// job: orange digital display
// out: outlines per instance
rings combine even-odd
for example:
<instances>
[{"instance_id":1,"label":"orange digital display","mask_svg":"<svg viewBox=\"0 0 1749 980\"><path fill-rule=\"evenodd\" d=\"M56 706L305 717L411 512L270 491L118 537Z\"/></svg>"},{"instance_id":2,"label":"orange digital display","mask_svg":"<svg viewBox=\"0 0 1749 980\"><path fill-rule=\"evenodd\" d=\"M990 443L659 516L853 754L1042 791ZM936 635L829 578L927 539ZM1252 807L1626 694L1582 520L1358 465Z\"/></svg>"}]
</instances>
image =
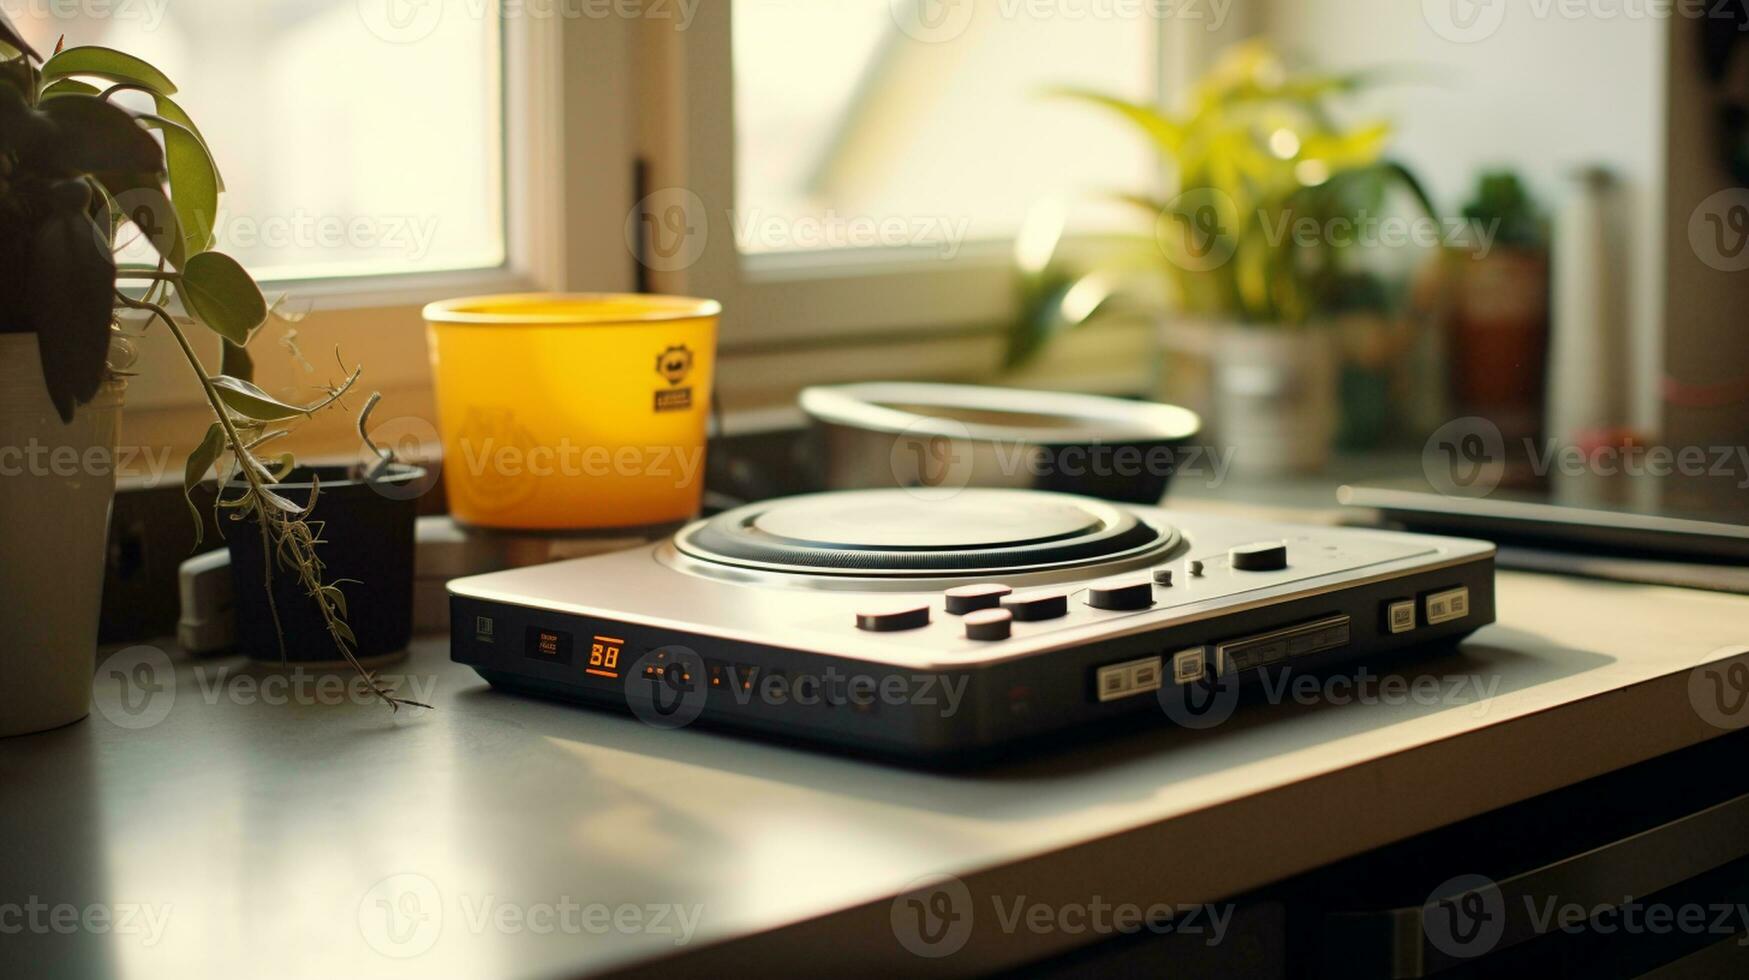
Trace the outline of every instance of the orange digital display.
<instances>
[{"instance_id":1,"label":"orange digital display","mask_svg":"<svg viewBox=\"0 0 1749 980\"><path fill-rule=\"evenodd\" d=\"M619 664L624 642L623 639L599 635L595 635L592 639L589 657L585 672L593 675L614 678L619 677Z\"/></svg>"}]
</instances>

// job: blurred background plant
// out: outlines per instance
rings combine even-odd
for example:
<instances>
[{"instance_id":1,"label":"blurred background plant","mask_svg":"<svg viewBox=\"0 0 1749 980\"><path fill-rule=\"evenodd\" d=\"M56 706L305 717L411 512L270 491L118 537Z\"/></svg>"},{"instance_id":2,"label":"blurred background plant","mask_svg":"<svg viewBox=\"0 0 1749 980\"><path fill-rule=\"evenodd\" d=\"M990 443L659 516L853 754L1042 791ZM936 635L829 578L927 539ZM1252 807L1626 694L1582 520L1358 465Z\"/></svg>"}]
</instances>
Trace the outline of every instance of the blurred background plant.
<instances>
[{"instance_id":1,"label":"blurred background plant","mask_svg":"<svg viewBox=\"0 0 1749 980\"><path fill-rule=\"evenodd\" d=\"M1551 299L1549 218L1513 170L1491 170L1480 173L1471 197L1463 209L1467 228L1477 232L1470 240L1454 243L1446 250L1445 260L1433 269L1448 322L1451 395L1457 411L1491 418L1513 445L1540 438L1545 402Z\"/></svg>"},{"instance_id":2,"label":"blurred background plant","mask_svg":"<svg viewBox=\"0 0 1749 980\"><path fill-rule=\"evenodd\" d=\"M1160 194L1120 191L1114 195L1152 222L1151 234L1103 251L1097 262L1077 263L1055 254L1057 220L1029 221L1017 248L1021 311L1009 333L1006 363L1012 369L1037 356L1053 337L1091 319L1102 308L1128 305L1163 280L1164 299L1142 300L1178 323L1215 328L1195 343L1212 365L1216 426L1243 436L1265 468L1315 469L1334 433L1337 395L1355 433L1344 442L1372 443L1382 438L1389 416L1390 368L1413 339L1397 318L1408 301L1408 266L1419 258L1415 249L1397 249L1382 227L1404 206L1436 233L1442 228L1431 200L1413 171L1387 154L1393 127L1384 120L1349 121L1352 97L1389 77L1382 71L1330 74L1294 68L1264 42L1247 42L1225 52L1175 111L1076 87L1050 90L1049 95L1090 105L1125 121L1148 141L1164 168ZM1337 359L1357 352L1367 363L1362 374L1338 370ZM1297 337L1313 327L1340 327L1336 340ZM1182 389L1158 393L1208 410ZM1266 328L1277 340L1229 328ZM1298 428L1280 423L1297 415L1313 420Z\"/></svg>"},{"instance_id":3,"label":"blurred background plant","mask_svg":"<svg viewBox=\"0 0 1749 980\"><path fill-rule=\"evenodd\" d=\"M1493 229L1492 240L1496 246L1541 249L1548 245L1549 229L1547 219L1515 172L1508 170L1492 170L1480 174L1472 199L1463 207L1463 216L1471 227Z\"/></svg>"},{"instance_id":4,"label":"blurred background plant","mask_svg":"<svg viewBox=\"0 0 1749 980\"><path fill-rule=\"evenodd\" d=\"M1356 291L1374 292L1377 284L1363 269L1364 235L1330 235L1333 227L1357 228L1388 213L1390 191L1401 188L1427 217L1435 215L1432 202L1411 170L1385 155L1392 129L1387 121L1343 124L1336 103L1382 79L1382 73L1324 74L1294 70L1266 44L1253 41L1228 50L1191 93L1182 111L1168 113L1152 106L1082 89L1055 89L1049 94L1099 107L1130 123L1158 152L1165 170L1166 196L1124 191L1115 195L1154 222L1152 239L1138 244L1154 253L1153 269L1166 275L1174 309L1190 316L1232 323L1302 325L1356 303ZM1090 275L1104 281L1120 280L1144 265L1131 250L1101 269L1077 274L1048 263L1022 266L1025 302L1010 337L1010 363L1020 363L1037 351L1045 337L1084 310L1062 302L1074 295L1072 285Z\"/></svg>"}]
</instances>

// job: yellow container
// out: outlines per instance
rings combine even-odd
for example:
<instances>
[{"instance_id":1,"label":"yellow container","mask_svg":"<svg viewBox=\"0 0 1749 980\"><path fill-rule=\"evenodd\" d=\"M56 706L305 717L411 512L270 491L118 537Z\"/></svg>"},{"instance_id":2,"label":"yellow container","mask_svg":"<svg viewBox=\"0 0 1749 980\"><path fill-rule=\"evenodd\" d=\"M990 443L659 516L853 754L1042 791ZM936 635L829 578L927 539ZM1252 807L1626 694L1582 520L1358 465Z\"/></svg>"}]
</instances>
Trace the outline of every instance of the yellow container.
<instances>
[{"instance_id":1,"label":"yellow container","mask_svg":"<svg viewBox=\"0 0 1749 980\"><path fill-rule=\"evenodd\" d=\"M570 530L633 527L677 522L696 515L703 487L706 432L712 393L718 302L669 296L620 294L528 294L465 298L430 304L424 309L444 451L443 471L452 517L469 526L525 530Z\"/></svg>"}]
</instances>

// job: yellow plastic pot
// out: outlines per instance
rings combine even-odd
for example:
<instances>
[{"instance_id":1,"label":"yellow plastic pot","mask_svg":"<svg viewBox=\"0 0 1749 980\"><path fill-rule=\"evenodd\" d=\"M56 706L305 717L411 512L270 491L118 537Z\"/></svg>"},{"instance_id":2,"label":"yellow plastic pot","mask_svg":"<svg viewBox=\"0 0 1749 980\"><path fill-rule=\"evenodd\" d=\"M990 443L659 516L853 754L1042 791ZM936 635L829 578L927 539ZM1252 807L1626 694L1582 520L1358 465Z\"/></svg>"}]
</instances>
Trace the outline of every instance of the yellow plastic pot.
<instances>
[{"instance_id":1,"label":"yellow plastic pot","mask_svg":"<svg viewBox=\"0 0 1749 980\"><path fill-rule=\"evenodd\" d=\"M424 309L444 451L443 471L452 517L469 526L523 530L574 530L636 527L682 521L697 514L703 487L706 431L711 400L719 303L671 296L619 294L526 294L465 298L430 304Z\"/></svg>"}]
</instances>

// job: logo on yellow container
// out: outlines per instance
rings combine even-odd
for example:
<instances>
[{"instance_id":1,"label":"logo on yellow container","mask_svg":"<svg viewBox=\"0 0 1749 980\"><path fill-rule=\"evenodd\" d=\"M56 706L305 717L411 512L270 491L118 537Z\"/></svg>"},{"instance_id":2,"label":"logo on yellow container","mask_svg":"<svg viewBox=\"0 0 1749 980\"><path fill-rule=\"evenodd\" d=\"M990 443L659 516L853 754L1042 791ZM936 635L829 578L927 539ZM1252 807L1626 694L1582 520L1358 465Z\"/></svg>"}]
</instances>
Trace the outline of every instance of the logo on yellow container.
<instances>
[{"instance_id":1,"label":"logo on yellow container","mask_svg":"<svg viewBox=\"0 0 1749 980\"><path fill-rule=\"evenodd\" d=\"M665 390L658 389L655 393L653 407L656 412L689 410L692 405L692 388L680 386L690 374L694 363L694 354L685 344L668 346L656 359L656 372L667 381L669 388Z\"/></svg>"}]
</instances>

